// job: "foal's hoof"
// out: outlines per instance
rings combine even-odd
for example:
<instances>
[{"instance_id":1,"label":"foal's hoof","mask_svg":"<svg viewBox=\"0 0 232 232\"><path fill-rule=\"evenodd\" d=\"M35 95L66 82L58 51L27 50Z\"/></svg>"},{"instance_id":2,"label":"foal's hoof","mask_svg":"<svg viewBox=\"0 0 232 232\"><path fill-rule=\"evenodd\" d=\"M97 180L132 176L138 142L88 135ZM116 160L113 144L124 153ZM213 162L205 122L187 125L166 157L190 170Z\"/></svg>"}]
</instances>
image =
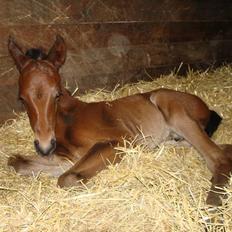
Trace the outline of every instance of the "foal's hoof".
<instances>
[{"instance_id":1,"label":"foal's hoof","mask_svg":"<svg viewBox=\"0 0 232 232\"><path fill-rule=\"evenodd\" d=\"M65 174L61 175L58 179L57 185L62 188L67 188L75 186L82 186L81 182L79 181L83 179L84 178L78 177L78 175L74 173L68 173L70 174Z\"/></svg>"}]
</instances>

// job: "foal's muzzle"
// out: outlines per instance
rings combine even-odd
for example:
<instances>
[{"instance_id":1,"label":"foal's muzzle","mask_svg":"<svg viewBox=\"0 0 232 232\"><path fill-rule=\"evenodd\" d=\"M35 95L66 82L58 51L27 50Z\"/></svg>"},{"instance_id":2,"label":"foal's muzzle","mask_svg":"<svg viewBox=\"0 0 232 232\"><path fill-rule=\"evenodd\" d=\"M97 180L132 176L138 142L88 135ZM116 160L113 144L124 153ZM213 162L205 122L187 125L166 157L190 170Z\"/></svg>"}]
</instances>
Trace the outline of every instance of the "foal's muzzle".
<instances>
[{"instance_id":1,"label":"foal's muzzle","mask_svg":"<svg viewBox=\"0 0 232 232\"><path fill-rule=\"evenodd\" d=\"M57 139L53 138L49 141L51 142L47 145L43 145L39 142L40 141L36 139L35 141L34 139L34 144L36 151L40 154L44 156L50 155L55 150L56 146L56 140Z\"/></svg>"}]
</instances>

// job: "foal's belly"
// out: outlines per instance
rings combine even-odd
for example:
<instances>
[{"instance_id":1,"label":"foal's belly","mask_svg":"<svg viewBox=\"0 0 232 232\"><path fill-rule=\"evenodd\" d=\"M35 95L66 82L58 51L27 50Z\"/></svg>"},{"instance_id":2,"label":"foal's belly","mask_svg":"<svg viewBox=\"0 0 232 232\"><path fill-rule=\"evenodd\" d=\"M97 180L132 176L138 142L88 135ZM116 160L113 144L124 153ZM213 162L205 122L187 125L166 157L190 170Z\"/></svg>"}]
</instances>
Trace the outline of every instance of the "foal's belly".
<instances>
[{"instance_id":1,"label":"foal's belly","mask_svg":"<svg viewBox=\"0 0 232 232\"><path fill-rule=\"evenodd\" d=\"M154 110L155 112L154 114L146 115L144 115L144 119L141 122L140 129L141 127L141 132L138 137L138 140L140 140L140 142L151 148L153 148L160 144L161 143L167 140L170 134L170 129L166 123L161 113Z\"/></svg>"},{"instance_id":2,"label":"foal's belly","mask_svg":"<svg viewBox=\"0 0 232 232\"><path fill-rule=\"evenodd\" d=\"M117 112L117 116L123 120L121 124L131 137L134 138L137 143L145 144L151 148L155 147L159 144L164 141L169 137L170 133L170 129L167 124L161 112L150 102L146 100L145 102L142 98L143 101L140 105L138 100L136 103L138 104L128 104L125 108L121 106L120 113L119 115Z\"/></svg>"}]
</instances>

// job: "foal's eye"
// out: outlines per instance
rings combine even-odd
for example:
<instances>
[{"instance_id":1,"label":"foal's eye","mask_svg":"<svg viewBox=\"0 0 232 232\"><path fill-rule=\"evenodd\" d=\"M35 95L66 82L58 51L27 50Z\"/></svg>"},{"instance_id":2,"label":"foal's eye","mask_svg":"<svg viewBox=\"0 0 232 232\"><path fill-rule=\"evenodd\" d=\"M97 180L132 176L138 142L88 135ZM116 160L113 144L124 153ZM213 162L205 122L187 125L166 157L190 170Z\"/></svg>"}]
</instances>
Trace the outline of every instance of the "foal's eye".
<instances>
[{"instance_id":1,"label":"foal's eye","mask_svg":"<svg viewBox=\"0 0 232 232\"><path fill-rule=\"evenodd\" d=\"M26 103L24 99L25 98L19 97L18 99L23 106L26 107Z\"/></svg>"},{"instance_id":2,"label":"foal's eye","mask_svg":"<svg viewBox=\"0 0 232 232\"><path fill-rule=\"evenodd\" d=\"M55 100L59 101L57 100L59 100L61 95L63 95L61 93L57 93L55 97Z\"/></svg>"},{"instance_id":3,"label":"foal's eye","mask_svg":"<svg viewBox=\"0 0 232 232\"><path fill-rule=\"evenodd\" d=\"M22 103L24 104L25 102L25 100L21 97L19 97L18 100Z\"/></svg>"}]
</instances>

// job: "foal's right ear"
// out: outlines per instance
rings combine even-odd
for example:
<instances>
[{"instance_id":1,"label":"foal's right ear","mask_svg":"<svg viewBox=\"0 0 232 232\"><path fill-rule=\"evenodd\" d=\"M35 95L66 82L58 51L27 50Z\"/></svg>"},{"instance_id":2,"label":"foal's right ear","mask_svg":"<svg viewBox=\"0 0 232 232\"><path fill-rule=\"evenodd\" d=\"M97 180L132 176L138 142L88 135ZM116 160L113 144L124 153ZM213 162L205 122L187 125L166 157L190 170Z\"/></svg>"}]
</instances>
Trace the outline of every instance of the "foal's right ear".
<instances>
[{"instance_id":1,"label":"foal's right ear","mask_svg":"<svg viewBox=\"0 0 232 232\"><path fill-rule=\"evenodd\" d=\"M49 61L58 69L64 64L66 57L66 45L64 40L59 34L58 36L57 34L56 39L48 54L47 59Z\"/></svg>"},{"instance_id":2,"label":"foal's right ear","mask_svg":"<svg viewBox=\"0 0 232 232\"><path fill-rule=\"evenodd\" d=\"M25 64L30 58L29 58L25 55L21 49L16 43L13 38L14 37L9 36L8 43L8 49L16 65L16 66L20 73Z\"/></svg>"}]
</instances>

